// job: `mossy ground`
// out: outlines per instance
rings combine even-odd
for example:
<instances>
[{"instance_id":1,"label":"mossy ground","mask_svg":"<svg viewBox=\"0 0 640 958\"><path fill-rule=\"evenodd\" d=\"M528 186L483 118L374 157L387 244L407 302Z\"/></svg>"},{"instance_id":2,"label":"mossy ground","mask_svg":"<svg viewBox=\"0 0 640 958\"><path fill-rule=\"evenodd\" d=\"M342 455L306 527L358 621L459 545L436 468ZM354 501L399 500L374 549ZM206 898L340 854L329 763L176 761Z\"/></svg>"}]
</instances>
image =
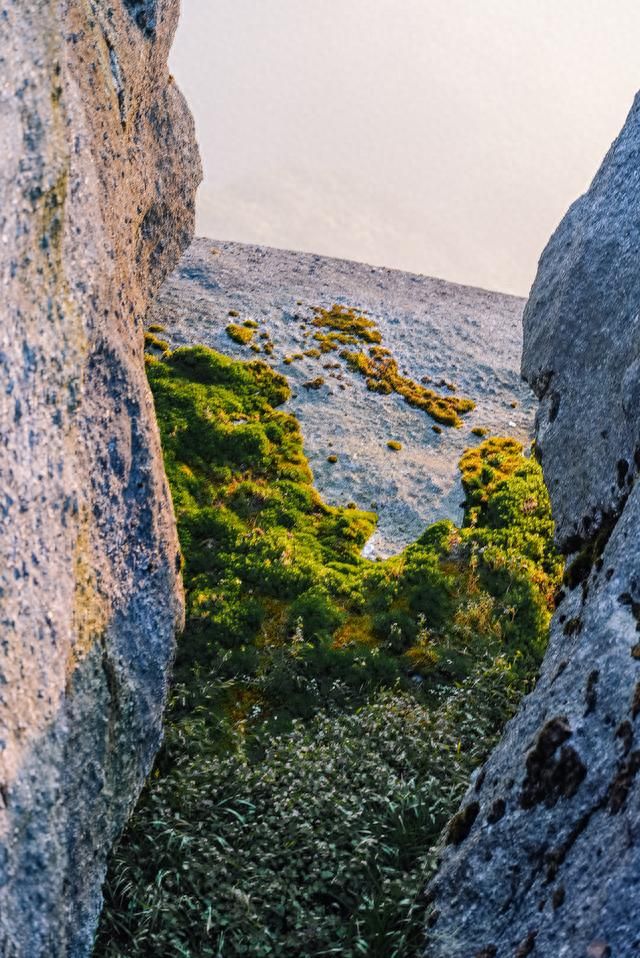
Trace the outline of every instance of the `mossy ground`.
<instances>
[{"instance_id":1,"label":"mossy ground","mask_svg":"<svg viewBox=\"0 0 640 958\"><path fill-rule=\"evenodd\" d=\"M313 336L323 353L338 350L350 369L366 377L368 389L384 394L397 393L409 404L424 411L438 422L448 426L459 426L463 423L460 417L474 408L473 400L449 395L443 395L400 374L397 362L389 350L382 345L382 336L375 322L356 310L336 304L329 309L314 308L315 317L311 324L329 332L319 331ZM455 392L455 387L447 383L442 383L451 392ZM359 350L348 350L346 346L360 346Z\"/></svg>"},{"instance_id":2,"label":"mossy ground","mask_svg":"<svg viewBox=\"0 0 640 958\"><path fill-rule=\"evenodd\" d=\"M352 372L366 376L368 390L385 394L397 393L411 406L421 409L442 425L458 427L462 425L462 416L475 408L474 402L467 398L455 396L455 385L443 381L439 384L448 390L448 394L442 394L401 374L391 351L382 345L382 335L375 321L352 308L336 304L329 309L312 307L313 318L310 325L318 331L305 333L305 339L311 337L316 346L282 357L285 365L307 358L317 359L336 350ZM242 327L232 324L226 327L227 334L237 342L259 352L261 348L251 341L251 335L245 328L249 323L245 322ZM273 353L273 345L264 352Z\"/></svg>"},{"instance_id":3,"label":"mossy ground","mask_svg":"<svg viewBox=\"0 0 640 958\"><path fill-rule=\"evenodd\" d=\"M146 791L112 864L96 955L112 958L165 955L200 956L410 956L420 947L423 911L418 896L433 866L436 838L457 804L471 769L481 761L521 693L531 685L542 653L561 564L552 547L552 520L539 466L514 440L492 439L466 454L460 466L468 500L462 529L445 520L435 524L401 554L379 563L361 558L361 549L376 526L374 513L327 506L314 489L297 421L277 408L289 397L288 381L261 362L237 363L203 347L180 349L148 364L185 561L188 629L180 640L165 745Z\"/></svg>"}]
</instances>

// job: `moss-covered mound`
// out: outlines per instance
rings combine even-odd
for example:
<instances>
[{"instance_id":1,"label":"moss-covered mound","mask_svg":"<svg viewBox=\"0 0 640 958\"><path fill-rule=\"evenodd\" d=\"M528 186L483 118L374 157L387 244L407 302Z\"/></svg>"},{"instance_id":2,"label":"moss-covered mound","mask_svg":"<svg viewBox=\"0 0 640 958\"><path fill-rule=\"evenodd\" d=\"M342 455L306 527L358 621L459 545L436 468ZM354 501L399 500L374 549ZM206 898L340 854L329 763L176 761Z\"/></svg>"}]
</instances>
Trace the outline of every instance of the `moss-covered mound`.
<instances>
[{"instance_id":1,"label":"moss-covered mound","mask_svg":"<svg viewBox=\"0 0 640 958\"><path fill-rule=\"evenodd\" d=\"M512 440L492 439L468 453L461 463L468 504L462 529L445 520L434 525L400 555L378 563L361 558L361 550L376 525L373 513L327 506L314 489L296 419L276 409L288 396L287 381L261 362L239 363L201 347L180 350L148 364L184 555L188 626L180 642L165 745L150 783L111 866L97 953L104 958L168 955L205 956L407 956L417 954L422 930L421 890L432 868L437 836L457 804L472 769L481 761L523 691L532 684L543 649L561 564L553 549L549 503L538 465Z\"/></svg>"}]
</instances>

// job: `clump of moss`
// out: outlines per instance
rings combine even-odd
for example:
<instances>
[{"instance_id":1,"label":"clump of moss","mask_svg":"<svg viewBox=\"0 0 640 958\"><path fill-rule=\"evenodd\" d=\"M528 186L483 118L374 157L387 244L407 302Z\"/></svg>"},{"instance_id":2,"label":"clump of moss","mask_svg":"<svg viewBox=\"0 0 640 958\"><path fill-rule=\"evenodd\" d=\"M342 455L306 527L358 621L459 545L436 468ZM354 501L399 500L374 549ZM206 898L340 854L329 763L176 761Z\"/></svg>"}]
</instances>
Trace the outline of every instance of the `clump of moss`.
<instances>
[{"instance_id":1,"label":"clump of moss","mask_svg":"<svg viewBox=\"0 0 640 958\"><path fill-rule=\"evenodd\" d=\"M248 345L252 340L255 333L255 328L243 325L241 326L233 323L226 326L226 333L236 343L244 345Z\"/></svg>"},{"instance_id":2,"label":"clump of moss","mask_svg":"<svg viewBox=\"0 0 640 958\"><path fill-rule=\"evenodd\" d=\"M259 326L258 322L252 319L245 319L242 324L243 326L249 329L257 330Z\"/></svg>"},{"instance_id":3,"label":"clump of moss","mask_svg":"<svg viewBox=\"0 0 640 958\"><path fill-rule=\"evenodd\" d=\"M443 425L458 427L462 425L461 415L472 410L475 406L472 400L453 396L443 396L405 376L400 374L396 360L388 352L374 346L368 353L344 350L340 355L345 359L350 369L366 377L368 390L384 393L394 392L403 397L408 404L424 411L439 423Z\"/></svg>"},{"instance_id":4,"label":"clump of moss","mask_svg":"<svg viewBox=\"0 0 640 958\"><path fill-rule=\"evenodd\" d=\"M302 384L305 389L310 390L318 390L325 384L325 380L322 376L318 376L311 380L307 381Z\"/></svg>"},{"instance_id":5,"label":"clump of moss","mask_svg":"<svg viewBox=\"0 0 640 958\"><path fill-rule=\"evenodd\" d=\"M228 312L228 316L231 318L236 318L240 316L240 313L236 310L231 308Z\"/></svg>"},{"instance_id":6,"label":"clump of moss","mask_svg":"<svg viewBox=\"0 0 640 958\"><path fill-rule=\"evenodd\" d=\"M462 482L468 497L473 501L473 508L487 503L495 491L497 484L512 474L522 465L523 453L522 444L512 438L493 437L474 448L468 449L463 455L460 462Z\"/></svg>"},{"instance_id":7,"label":"clump of moss","mask_svg":"<svg viewBox=\"0 0 640 958\"><path fill-rule=\"evenodd\" d=\"M157 336L152 331L147 331L144 336L145 350L149 352L150 355L161 356L170 352L170 344Z\"/></svg>"},{"instance_id":8,"label":"clump of moss","mask_svg":"<svg viewBox=\"0 0 640 958\"><path fill-rule=\"evenodd\" d=\"M367 387L370 391L388 395L394 392L402 396L408 404L425 411L438 422L444 425L459 427L462 423L460 417L474 408L474 401L449 395L444 396L401 374L390 350L382 345L382 336L376 322L359 311L335 303L329 310L314 306L312 325L319 328L313 337L319 348L312 353L316 356L338 351L351 370L365 376ZM442 380L441 385L451 393L455 392L455 385ZM347 349L348 345L368 347L368 351ZM427 377L423 377L423 382L432 381ZM312 351L308 350L304 355L311 355Z\"/></svg>"},{"instance_id":9,"label":"clump of moss","mask_svg":"<svg viewBox=\"0 0 640 958\"><path fill-rule=\"evenodd\" d=\"M387 442L387 446L390 450L397 451L402 450L402 443L398 441L394 440L390 440Z\"/></svg>"},{"instance_id":10,"label":"clump of moss","mask_svg":"<svg viewBox=\"0 0 640 958\"><path fill-rule=\"evenodd\" d=\"M338 456L334 454L330 454L327 458L327 462L334 464L338 462Z\"/></svg>"},{"instance_id":11,"label":"clump of moss","mask_svg":"<svg viewBox=\"0 0 640 958\"><path fill-rule=\"evenodd\" d=\"M153 334L162 333L166 331L166 327L161 324L152 324L147 327L147 331Z\"/></svg>"},{"instance_id":12,"label":"clump of moss","mask_svg":"<svg viewBox=\"0 0 640 958\"><path fill-rule=\"evenodd\" d=\"M313 326L332 330L328 335L316 334L315 338L319 341L331 344L329 348L335 349L340 345L361 343L374 344L382 343L382 336L375 322L353 309L335 304L330 309L314 308L315 317L312 322Z\"/></svg>"},{"instance_id":13,"label":"clump of moss","mask_svg":"<svg viewBox=\"0 0 640 958\"><path fill-rule=\"evenodd\" d=\"M470 431L473 435L478 437L483 438L489 434L489 430L483 427L475 427Z\"/></svg>"},{"instance_id":14,"label":"clump of moss","mask_svg":"<svg viewBox=\"0 0 640 958\"><path fill-rule=\"evenodd\" d=\"M320 349L310 348L304 351L304 356L310 358L318 358L322 355Z\"/></svg>"}]
</instances>

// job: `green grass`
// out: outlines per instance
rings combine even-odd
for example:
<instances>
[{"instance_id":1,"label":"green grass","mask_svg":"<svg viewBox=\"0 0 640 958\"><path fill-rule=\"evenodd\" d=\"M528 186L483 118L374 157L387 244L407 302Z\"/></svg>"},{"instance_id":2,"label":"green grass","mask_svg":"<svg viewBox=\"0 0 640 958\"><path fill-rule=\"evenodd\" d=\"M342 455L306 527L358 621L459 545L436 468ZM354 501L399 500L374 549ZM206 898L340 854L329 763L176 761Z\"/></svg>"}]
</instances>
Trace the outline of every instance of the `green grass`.
<instances>
[{"instance_id":1,"label":"green grass","mask_svg":"<svg viewBox=\"0 0 640 958\"><path fill-rule=\"evenodd\" d=\"M363 559L360 552L376 525L374 513L326 505L313 487L297 420L278 409L290 394L286 379L261 362L238 363L202 347L178 350L148 365L184 557L188 626L179 643L165 742L154 772L111 864L96 952L98 958L274 956L308 958L324 955L406 958L419 952L424 910L419 894L433 869L438 836L460 799L472 770L483 759L523 692L532 685L544 647L561 562L553 549L549 502L538 465L511 439L491 439L465 454L461 466L467 501L462 529L445 520L432 526L400 555L379 563Z\"/></svg>"}]
</instances>

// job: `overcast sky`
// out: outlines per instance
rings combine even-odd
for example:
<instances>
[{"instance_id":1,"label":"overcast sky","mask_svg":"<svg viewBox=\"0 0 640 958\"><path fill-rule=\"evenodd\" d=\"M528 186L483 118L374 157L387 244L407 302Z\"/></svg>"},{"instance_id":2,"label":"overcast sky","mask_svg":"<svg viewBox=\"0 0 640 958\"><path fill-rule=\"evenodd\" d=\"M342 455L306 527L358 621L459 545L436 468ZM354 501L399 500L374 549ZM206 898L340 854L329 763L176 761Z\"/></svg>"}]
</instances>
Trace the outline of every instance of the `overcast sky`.
<instances>
[{"instance_id":1,"label":"overcast sky","mask_svg":"<svg viewBox=\"0 0 640 958\"><path fill-rule=\"evenodd\" d=\"M640 82L640 5L637 0L185 0L171 66L194 111L206 175L199 194L198 229L201 235L310 251L395 267L498 290L527 294L544 244L571 201L584 191L625 118Z\"/></svg>"}]
</instances>

